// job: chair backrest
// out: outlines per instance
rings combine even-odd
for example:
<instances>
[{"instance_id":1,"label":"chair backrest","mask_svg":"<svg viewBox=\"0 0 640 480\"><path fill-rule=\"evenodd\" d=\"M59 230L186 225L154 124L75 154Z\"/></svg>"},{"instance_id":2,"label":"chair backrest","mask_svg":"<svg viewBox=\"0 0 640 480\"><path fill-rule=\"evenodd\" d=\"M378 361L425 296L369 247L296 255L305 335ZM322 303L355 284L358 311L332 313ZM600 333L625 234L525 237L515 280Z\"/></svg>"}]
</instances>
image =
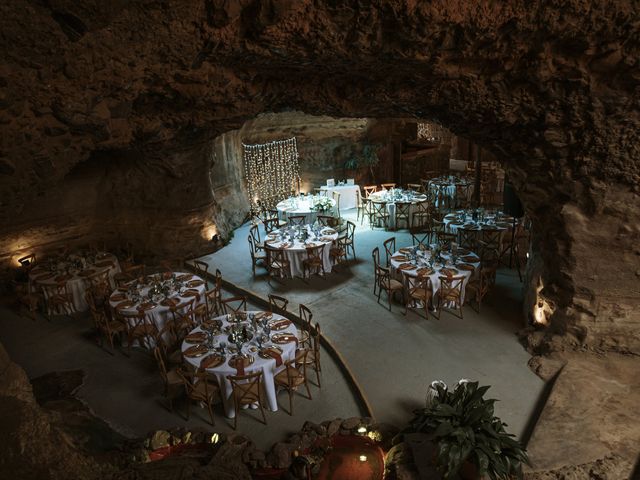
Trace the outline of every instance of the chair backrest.
<instances>
[{"instance_id":1,"label":"chair backrest","mask_svg":"<svg viewBox=\"0 0 640 480\"><path fill-rule=\"evenodd\" d=\"M232 313L236 313L242 311L246 311L246 307L247 303L245 296L236 296L223 299L221 300L224 314Z\"/></svg>"},{"instance_id":2,"label":"chair backrest","mask_svg":"<svg viewBox=\"0 0 640 480\"><path fill-rule=\"evenodd\" d=\"M264 226L266 233L270 233L279 228L279 219L277 218L268 218L263 221Z\"/></svg>"},{"instance_id":3,"label":"chair backrest","mask_svg":"<svg viewBox=\"0 0 640 480\"><path fill-rule=\"evenodd\" d=\"M408 219L410 214L411 203L409 202L395 202L395 215L397 219L399 217Z\"/></svg>"},{"instance_id":4,"label":"chair backrest","mask_svg":"<svg viewBox=\"0 0 640 480\"><path fill-rule=\"evenodd\" d=\"M268 296L269 300L269 304L272 311L287 311L287 307L289 302L286 298L280 296L269 294Z\"/></svg>"},{"instance_id":5,"label":"chair backrest","mask_svg":"<svg viewBox=\"0 0 640 480\"><path fill-rule=\"evenodd\" d=\"M303 323L303 327L307 332L311 332L311 323L313 315L310 309L301 303L299 306L299 316Z\"/></svg>"},{"instance_id":6,"label":"chair backrest","mask_svg":"<svg viewBox=\"0 0 640 480\"><path fill-rule=\"evenodd\" d=\"M204 295L205 299L205 303L207 312L209 318L216 314L218 309L218 302L217 300L219 295L219 291L216 285L212 289L206 290Z\"/></svg>"},{"instance_id":7,"label":"chair backrest","mask_svg":"<svg viewBox=\"0 0 640 480\"><path fill-rule=\"evenodd\" d=\"M198 370L191 372L188 371L183 368L178 368L177 372L182 380L186 393L188 397L197 400L202 400L202 387L199 386L204 385L204 395L205 399L210 399L215 391L210 384L215 382L215 378L207 373L206 371Z\"/></svg>"},{"instance_id":8,"label":"chair backrest","mask_svg":"<svg viewBox=\"0 0 640 480\"><path fill-rule=\"evenodd\" d=\"M261 388L262 375L263 373L261 369L253 373L245 375L230 375L226 377L231 383L234 400L238 405L260 401L259 394L257 400L255 397L256 392L260 392Z\"/></svg>"},{"instance_id":9,"label":"chair backrest","mask_svg":"<svg viewBox=\"0 0 640 480\"><path fill-rule=\"evenodd\" d=\"M196 274L202 278L203 278L206 282L209 265L205 262L198 260L194 260L193 262L195 270L196 270Z\"/></svg>"},{"instance_id":10,"label":"chair backrest","mask_svg":"<svg viewBox=\"0 0 640 480\"><path fill-rule=\"evenodd\" d=\"M254 244L258 244L261 242L260 237L259 229L257 224L253 225L250 229L250 236L252 237Z\"/></svg>"},{"instance_id":11,"label":"chair backrest","mask_svg":"<svg viewBox=\"0 0 640 480\"><path fill-rule=\"evenodd\" d=\"M322 257L325 245L321 244L322 245L309 246L305 246L306 256L307 254L307 260L311 260L311 259L315 260L317 259L321 261L322 261Z\"/></svg>"},{"instance_id":12,"label":"chair backrest","mask_svg":"<svg viewBox=\"0 0 640 480\"><path fill-rule=\"evenodd\" d=\"M346 238L352 241L354 240L355 229L356 227L355 223L351 221L347 221L347 227Z\"/></svg>"},{"instance_id":13,"label":"chair backrest","mask_svg":"<svg viewBox=\"0 0 640 480\"><path fill-rule=\"evenodd\" d=\"M295 358L284 362L284 364L287 374L287 382L289 385L293 385L294 375L294 370L306 380L306 359L310 350L303 348L300 349L295 352Z\"/></svg>"},{"instance_id":14,"label":"chair backrest","mask_svg":"<svg viewBox=\"0 0 640 480\"><path fill-rule=\"evenodd\" d=\"M374 263L374 266L378 266L380 263L380 252L379 247L375 247L372 251L372 255Z\"/></svg>"},{"instance_id":15,"label":"chair backrest","mask_svg":"<svg viewBox=\"0 0 640 480\"><path fill-rule=\"evenodd\" d=\"M396 187L396 183L384 183L380 186L384 189L389 189L394 188Z\"/></svg>"},{"instance_id":16,"label":"chair backrest","mask_svg":"<svg viewBox=\"0 0 640 480\"><path fill-rule=\"evenodd\" d=\"M460 301L462 297L462 288L465 277L463 276L440 276L439 279L441 283L439 291L439 295L442 300L455 300Z\"/></svg>"},{"instance_id":17,"label":"chair backrest","mask_svg":"<svg viewBox=\"0 0 640 480\"><path fill-rule=\"evenodd\" d=\"M157 364L160 375L166 385L168 381L167 371L164 359L164 354L159 346L156 346L153 351L154 356Z\"/></svg>"},{"instance_id":18,"label":"chair backrest","mask_svg":"<svg viewBox=\"0 0 640 480\"><path fill-rule=\"evenodd\" d=\"M39 284L42 289L44 293L46 298L58 295L62 296L65 298L69 297L69 292L67 283L66 279L52 284L50 283L41 283Z\"/></svg>"},{"instance_id":19,"label":"chair backrest","mask_svg":"<svg viewBox=\"0 0 640 480\"><path fill-rule=\"evenodd\" d=\"M485 228L482 231L482 240L487 247L492 248L499 249L501 244L503 230Z\"/></svg>"},{"instance_id":20,"label":"chair backrest","mask_svg":"<svg viewBox=\"0 0 640 480\"><path fill-rule=\"evenodd\" d=\"M317 219L320 225L330 227L336 227L339 223L339 219L333 216L325 215L319 215L318 214Z\"/></svg>"},{"instance_id":21,"label":"chair backrest","mask_svg":"<svg viewBox=\"0 0 640 480\"><path fill-rule=\"evenodd\" d=\"M288 219L288 223L293 226L294 225L298 226L297 225L301 226L305 224L306 220L306 216L304 215L297 215L293 216L289 216Z\"/></svg>"},{"instance_id":22,"label":"chair backrest","mask_svg":"<svg viewBox=\"0 0 640 480\"><path fill-rule=\"evenodd\" d=\"M433 237L434 235L432 231L423 227L417 227L413 226L410 230L410 232L412 239L412 244L428 248L431 243L433 243Z\"/></svg>"},{"instance_id":23,"label":"chair backrest","mask_svg":"<svg viewBox=\"0 0 640 480\"><path fill-rule=\"evenodd\" d=\"M456 234L452 233L442 232L438 231L440 232L436 232L436 235L439 243L445 248L451 244L451 242L455 242L457 238Z\"/></svg>"},{"instance_id":24,"label":"chair backrest","mask_svg":"<svg viewBox=\"0 0 640 480\"><path fill-rule=\"evenodd\" d=\"M288 262L285 255L284 249L271 247L270 245L265 245L265 251L267 256L267 260L266 262L269 273L283 269Z\"/></svg>"},{"instance_id":25,"label":"chair backrest","mask_svg":"<svg viewBox=\"0 0 640 480\"><path fill-rule=\"evenodd\" d=\"M426 296L429 296L432 291L430 276L426 275L419 275L414 278L413 286L411 290L424 290Z\"/></svg>"},{"instance_id":26,"label":"chair backrest","mask_svg":"<svg viewBox=\"0 0 640 480\"><path fill-rule=\"evenodd\" d=\"M391 256L395 253L396 249L396 240L395 236L384 241L383 244L385 251L386 265L389 265L390 260Z\"/></svg>"},{"instance_id":27,"label":"chair backrest","mask_svg":"<svg viewBox=\"0 0 640 480\"><path fill-rule=\"evenodd\" d=\"M376 185L372 185L368 186L364 186L363 188L365 192L365 198L368 198L371 194L376 192L378 188Z\"/></svg>"},{"instance_id":28,"label":"chair backrest","mask_svg":"<svg viewBox=\"0 0 640 480\"><path fill-rule=\"evenodd\" d=\"M256 260L255 259L256 250L255 241L252 235L248 235L248 241L250 249L250 253L252 260Z\"/></svg>"},{"instance_id":29,"label":"chair backrest","mask_svg":"<svg viewBox=\"0 0 640 480\"><path fill-rule=\"evenodd\" d=\"M384 267L378 264L376 266L376 270L379 284L382 289L390 289L391 278L390 271L389 267Z\"/></svg>"},{"instance_id":30,"label":"chair backrest","mask_svg":"<svg viewBox=\"0 0 640 480\"><path fill-rule=\"evenodd\" d=\"M406 185L406 189L420 192L422 191L422 185L417 183L407 183Z\"/></svg>"},{"instance_id":31,"label":"chair backrest","mask_svg":"<svg viewBox=\"0 0 640 480\"><path fill-rule=\"evenodd\" d=\"M458 242L460 246L466 249L474 251L477 249L478 243L478 231L464 228L458 228Z\"/></svg>"},{"instance_id":32,"label":"chair backrest","mask_svg":"<svg viewBox=\"0 0 640 480\"><path fill-rule=\"evenodd\" d=\"M316 323L315 326L310 334L312 339L312 346L314 353L314 355L317 362L320 358L321 336L321 329L319 323Z\"/></svg>"}]
</instances>

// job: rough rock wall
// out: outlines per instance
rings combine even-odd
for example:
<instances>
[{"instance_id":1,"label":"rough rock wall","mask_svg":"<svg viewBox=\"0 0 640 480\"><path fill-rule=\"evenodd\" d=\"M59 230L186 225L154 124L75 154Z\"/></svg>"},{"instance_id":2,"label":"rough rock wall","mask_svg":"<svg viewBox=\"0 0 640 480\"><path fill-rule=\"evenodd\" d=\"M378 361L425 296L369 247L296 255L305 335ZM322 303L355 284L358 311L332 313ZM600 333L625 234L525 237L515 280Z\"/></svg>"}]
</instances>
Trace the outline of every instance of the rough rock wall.
<instances>
[{"instance_id":1,"label":"rough rock wall","mask_svg":"<svg viewBox=\"0 0 640 480\"><path fill-rule=\"evenodd\" d=\"M115 2L52 0L45 3L10 0L0 4L2 40L0 44L0 123L3 129L0 151L1 218L4 224L31 204L36 196L61 182L74 166L98 151L179 148L196 134L210 137L240 127L243 121L262 112L292 109L338 117L383 117L411 115L434 119L497 154L505 163L535 224L534 254L543 257L542 269L530 273L533 285L540 274L544 284L543 294L555 305L551 328L590 345L640 351L639 272L640 205L638 186L640 167L640 28L638 3L628 0L510 1L504 2L379 0L364 4L360 1L258 0L151 1ZM202 220L210 214L209 208L198 195L180 207ZM194 227L183 241L191 244L202 232Z\"/></svg>"}]
</instances>

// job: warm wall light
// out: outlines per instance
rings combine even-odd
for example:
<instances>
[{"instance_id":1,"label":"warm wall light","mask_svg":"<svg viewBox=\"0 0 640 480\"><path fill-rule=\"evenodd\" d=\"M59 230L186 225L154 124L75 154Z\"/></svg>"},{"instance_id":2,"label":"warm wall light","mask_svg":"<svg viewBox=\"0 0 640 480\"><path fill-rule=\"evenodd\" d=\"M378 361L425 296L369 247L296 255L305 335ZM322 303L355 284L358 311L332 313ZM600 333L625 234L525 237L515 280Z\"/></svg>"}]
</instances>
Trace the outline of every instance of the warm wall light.
<instances>
[{"instance_id":1,"label":"warm wall light","mask_svg":"<svg viewBox=\"0 0 640 480\"><path fill-rule=\"evenodd\" d=\"M36 258L35 254L29 254L18 259L18 262L21 266L26 268L30 266L34 263L35 263Z\"/></svg>"},{"instance_id":2,"label":"warm wall light","mask_svg":"<svg viewBox=\"0 0 640 480\"><path fill-rule=\"evenodd\" d=\"M534 325L543 326L548 326L549 322L549 317L553 314L555 307L553 303L545 298L541 293L544 287L542 279L540 277L536 291L536 301L533 307L533 319Z\"/></svg>"},{"instance_id":3,"label":"warm wall light","mask_svg":"<svg viewBox=\"0 0 640 480\"><path fill-rule=\"evenodd\" d=\"M363 426L360 426L357 430L358 433L361 434L365 434L367 432L367 428Z\"/></svg>"},{"instance_id":4,"label":"warm wall light","mask_svg":"<svg viewBox=\"0 0 640 480\"><path fill-rule=\"evenodd\" d=\"M359 458L360 462L366 462L367 460L367 456L365 455L360 455Z\"/></svg>"}]
</instances>

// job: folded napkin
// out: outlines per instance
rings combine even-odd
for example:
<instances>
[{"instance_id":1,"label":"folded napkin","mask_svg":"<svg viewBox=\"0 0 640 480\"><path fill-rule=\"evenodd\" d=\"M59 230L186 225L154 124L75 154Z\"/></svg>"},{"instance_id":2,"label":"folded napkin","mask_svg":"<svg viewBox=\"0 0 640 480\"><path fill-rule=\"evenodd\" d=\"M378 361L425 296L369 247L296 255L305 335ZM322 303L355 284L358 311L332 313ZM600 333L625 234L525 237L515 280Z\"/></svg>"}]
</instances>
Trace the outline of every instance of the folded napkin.
<instances>
[{"instance_id":1,"label":"folded napkin","mask_svg":"<svg viewBox=\"0 0 640 480\"><path fill-rule=\"evenodd\" d=\"M185 350L182 354L186 357L193 358L201 356L208 352L208 348L204 345L193 345Z\"/></svg>"},{"instance_id":2,"label":"folded napkin","mask_svg":"<svg viewBox=\"0 0 640 480\"><path fill-rule=\"evenodd\" d=\"M199 299L200 295L198 291L196 290L187 290L184 292L179 296L184 297L195 297L198 299Z\"/></svg>"},{"instance_id":3,"label":"folded napkin","mask_svg":"<svg viewBox=\"0 0 640 480\"><path fill-rule=\"evenodd\" d=\"M126 301L121 302L114 307L117 309L124 309L132 307L135 305L135 302L134 302L130 300L126 300Z\"/></svg>"},{"instance_id":4,"label":"folded napkin","mask_svg":"<svg viewBox=\"0 0 640 480\"><path fill-rule=\"evenodd\" d=\"M460 270L471 271L475 270L475 267L472 265L465 263L458 263L457 265L456 263L456 268Z\"/></svg>"},{"instance_id":5,"label":"folded napkin","mask_svg":"<svg viewBox=\"0 0 640 480\"><path fill-rule=\"evenodd\" d=\"M122 301L126 299L126 295L122 293L115 293L111 295L110 300L113 301L118 301L118 302Z\"/></svg>"},{"instance_id":6,"label":"folded napkin","mask_svg":"<svg viewBox=\"0 0 640 480\"><path fill-rule=\"evenodd\" d=\"M394 255L396 256L392 256L391 259L396 261L403 262L407 261L408 259L408 257L404 255Z\"/></svg>"},{"instance_id":7,"label":"folded napkin","mask_svg":"<svg viewBox=\"0 0 640 480\"><path fill-rule=\"evenodd\" d=\"M424 267L423 268L419 268L416 273L420 276L425 276L430 275L434 273L434 271L432 268Z\"/></svg>"},{"instance_id":8,"label":"folded napkin","mask_svg":"<svg viewBox=\"0 0 640 480\"><path fill-rule=\"evenodd\" d=\"M204 281L197 279L199 280L194 280L190 281L187 283L187 287L191 288L199 286L204 284Z\"/></svg>"},{"instance_id":9,"label":"folded napkin","mask_svg":"<svg viewBox=\"0 0 640 480\"><path fill-rule=\"evenodd\" d=\"M474 263L479 261L479 259L477 256L473 255L463 255L465 256L461 256L460 259L466 262L474 262Z\"/></svg>"},{"instance_id":10,"label":"folded napkin","mask_svg":"<svg viewBox=\"0 0 640 480\"><path fill-rule=\"evenodd\" d=\"M185 338L185 342L189 343L198 344L199 344L206 341L207 339L207 335L203 332L196 332L188 334Z\"/></svg>"},{"instance_id":11,"label":"folded napkin","mask_svg":"<svg viewBox=\"0 0 640 480\"><path fill-rule=\"evenodd\" d=\"M400 270L412 270L417 268L416 266L410 263L403 263L397 267Z\"/></svg>"},{"instance_id":12,"label":"folded napkin","mask_svg":"<svg viewBox=\"0 0 640 480\"><path fill-rule=\"evenodd\" d=\"M259 320L264 319L262 318L268 319L272 318L272 312L268 311L263 311L255 314L255 320Z\"/></svg>"},{"instance_id":13,"label":"folded napkin","mask_svg":"<svg viewBox=\"0 0 640 480\"><path fill-rule=\"evenodd\" d=\"M185 281L190 279L194 276L191 274L183 274L176 277L176 280L181 281Z\"/></svg>"},{"instance_id":14,"label":"folded napkin","mask_svg":"<svg viewBox=\"0 0 640 480\"><path fill-rule=\"evenodd\" d=\"M263 356L267 356L272 358L275 359L276 367L278 367L282 365L282 358L280 352L275 349L271 348L266 348L260 351L262 352Z\"/></svg>"},{"instance_id":15,"label":"folded napkin","mask_svg":"<svg viewBox=\"0 0 640 480\"><path fill-rule=\"evenodd\" d=\"M235 356L229 360L228 364L233 368L235 368L238 376L245 376L245 367L249 366L253 361L253 357Z\"/></svg>"},{"instance_id":16,"label":"folded napkin","mask_svg":"<svg viewBox=\"0 0 640 480\"><path fill-rule=\"evenodd\" d=\"M404 254L408 253L412 253L413 251L413 249L411 248L401 248L399 249L400 253L404 253Z\"/></svg>"},{"instance_id":17,"label":"folded napkin","mask_svg":"<svg viewBox=\"0 0 640 480\"><path fill-rule=\"evenodd\" d=\"M224 363L225 357L217 354L211 354L203 358L200 363L200 367L206 369L210 368L214 368Z\"/></svg>"},{"instance_id":18,"label":"folded napkin","mask_svg":"<svg viewBox=\"0 0 640 480\"><path fill-rule=\"evenodd\" d=\"M282 330L288 327L292 323L287 319L277 319L269 322L268 324L271 330Z\"/></svg>"},{"instance_id":19,"label":"folded napkin","mask_svg":"<svg viewBox=\"0 0 640 480\"><path fill-rule=\"evenodd\" d=\"M327 228L323 230L323 233L328 235L332 235L338 232L331 228Z\"/></svg>"},{"instance_id":20,"label":"folded napkin","mask_svg":"<svg viewBox=\"0 0 640 480\"><path fill-rule=\"evenodd\" d=\"M457 273L457 271L453 269L449 268L443 268L440 270L440 274L446 275L447 277L451 277Z\"/></svg>"},{"instance_id":21,"label":"folded napkin","mask_svg":"<svg viewBox=\"0 0 640 480\"><path fill-rule=\"evenodd\" d=\"M274 343L279 344L283 344L287 343L294 342L298 345L298 339L295 335L287 333L279 333L272 335L271 339Z\"/></svg>"},{"instance_id":22,"label":"folded napkin","mask_svg":"<svg viewBox=\"0 0 640 480\"><path fill-rule=\"evenodd\" d=\"M144 302L146 303L143 303L136 308L139 310L150 310L156 307L157 305L153 303L149 302Z\"/></svg>"}]
</instances>

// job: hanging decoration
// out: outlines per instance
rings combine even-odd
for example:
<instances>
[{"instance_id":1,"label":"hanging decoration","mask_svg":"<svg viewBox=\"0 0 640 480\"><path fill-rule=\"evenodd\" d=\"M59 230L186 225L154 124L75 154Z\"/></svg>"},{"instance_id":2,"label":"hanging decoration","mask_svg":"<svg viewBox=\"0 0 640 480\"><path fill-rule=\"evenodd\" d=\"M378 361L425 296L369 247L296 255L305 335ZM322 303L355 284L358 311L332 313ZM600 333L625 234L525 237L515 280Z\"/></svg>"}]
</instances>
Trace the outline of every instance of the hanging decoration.
<instances>
[{"instance_id":1,"label":"hanging decoration","mask_svg":"<svg viewBox=\"0 0 640 480\"><path fill-rule=\"evenodd\" d=\"M262 144L247 145L243 143L243 152L246 183L250 200L252 214L258 214L261 207L274 208L278 202L288 197L293 193L300 193L300 185L299 164L296 137L285 140L278 140Z\"/></svg>"},{"instance_id":2,"label":"hanging decoration","mask_svg":"<svg viewBox=\"0 0 640 480\"><path fill-rule=\"evenodd\" d=\"M417 140L422 141L439 144L443 143L447 143L450 137L450 132L445 128L443 126L436 123L428 122L417 124Z\"/></svg>"}]
</instances>

